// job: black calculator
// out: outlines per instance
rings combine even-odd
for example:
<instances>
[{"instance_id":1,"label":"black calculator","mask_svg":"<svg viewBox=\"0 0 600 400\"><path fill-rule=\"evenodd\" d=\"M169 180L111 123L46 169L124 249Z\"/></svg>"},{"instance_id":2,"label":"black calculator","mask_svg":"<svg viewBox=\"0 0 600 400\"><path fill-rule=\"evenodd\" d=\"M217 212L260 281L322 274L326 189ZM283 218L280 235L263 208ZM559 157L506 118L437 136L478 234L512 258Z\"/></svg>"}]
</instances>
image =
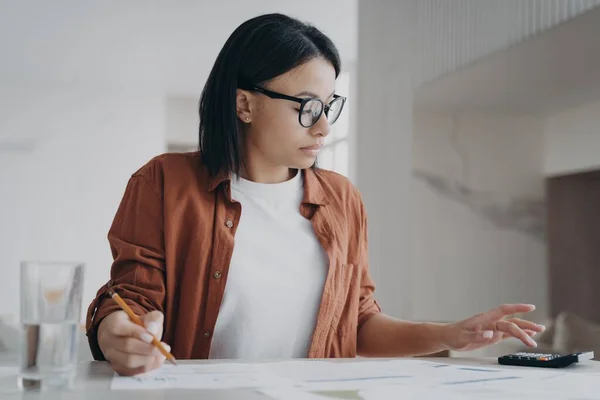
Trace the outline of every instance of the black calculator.
<instances>
[{"instance_id":1,"label":"black calculator","mask_svg":"<svg viewBox=\"0 0 600 400\"><path fill-rule=\"evenodd\" d=\"M580 352L568 354L554 354L534 353L520 352L499 357L498 360L499 364L506 365L553 368L562 368L581 361L590 360L594 358L594 351L588 352Z\"/></svg>"}]
</instances>

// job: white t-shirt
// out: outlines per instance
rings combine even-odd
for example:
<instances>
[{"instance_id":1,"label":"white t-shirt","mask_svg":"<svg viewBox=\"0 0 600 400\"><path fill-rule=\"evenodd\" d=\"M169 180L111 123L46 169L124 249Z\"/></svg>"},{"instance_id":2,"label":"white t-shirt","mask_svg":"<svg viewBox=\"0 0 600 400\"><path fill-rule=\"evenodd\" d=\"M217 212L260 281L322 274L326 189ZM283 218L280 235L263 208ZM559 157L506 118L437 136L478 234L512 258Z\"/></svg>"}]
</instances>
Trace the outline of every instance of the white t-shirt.
<instances>
[{"instance_id":1,"label":"white t-shirt","mask_svg":"<svg viewBox=\"0 0 600 400\"><path fill-rule=\"evenodd\" d=\"M234 177L231 182L232 198L241 203L242 211L235 237L235 242L224 294L212 340L210 359L237 359L302 358L307 356L316 322L328 268L328 258L317 239L310 221L300 214L300 207L303 196L303 184L302 175L299 170L294 178L280 184L267 184L257 183Z\"/></svg>"}]
</instances>

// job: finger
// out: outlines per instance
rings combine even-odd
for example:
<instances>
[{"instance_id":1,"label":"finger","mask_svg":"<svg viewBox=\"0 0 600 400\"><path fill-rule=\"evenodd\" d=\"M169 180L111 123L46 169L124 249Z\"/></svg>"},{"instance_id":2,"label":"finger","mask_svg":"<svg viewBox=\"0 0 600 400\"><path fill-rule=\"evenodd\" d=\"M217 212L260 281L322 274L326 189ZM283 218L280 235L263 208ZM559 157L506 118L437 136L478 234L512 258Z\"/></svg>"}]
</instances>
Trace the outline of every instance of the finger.
<instances>
[{"instance_id":1,"label":"finger","mask_svg":"<svg viewBox=\"0 0 600 400\"><path fill-rule=\"evenodd\" d=\"M126 313L121 311L115 312L115 317L110 320L110 325L107 330L109 334L119 337L131 337L129 336L141 337L142 334L147 332L145 328L136 324L130 320Z\"/></svg>"},{"instance_id":2,"label":"finger","mask_svg":"<svg viewBox=\"0 0 600 400\"><path fill-rule=\"evenodd\" d=\"M539 333L540 333L546 330L545 326L537 324L533 322L525 320L518 318L512 318L506 321L508 321L514 323L522 329L525 330L530 330Z\"/></svg>"},{"instance_id":3,"label":"finger","mask_svg":"<svg viewBox=\"0 0 600 400\"><path fill-rule=\"evenodd\" d=\"M524 329L524 332L527 333L528 336L532 337L532 338L538 334L538 332L535 332L530 330ZM503 339L505 339L513 336L508 333L503 333Z\"/></svg>"},{"instance_id":4,"label":"finger","mask_svg":"<svg viewBox=\"0 0 600 400\"><path fill-rule=\"evenodd\" d=\"M133 376L141 374L152 371L159 368L163 365L165 361L164 357L162 358L158 357L154 357L152 362L150 364L135 368L127 368L120 365L111 364L111 365L116 373L123 376Z\"/></svg>"},{"instance_id":5,"label":"finger","mask_svg":"<svg viewBox=\"0 0 600 400\"><path fill-rule=\"evenodd\" d=\"M505 304L496 308L484 313L478 315L474 317L471 322L482 326L486 326L500 320L509 315L520 313L526 313L535 310L535 306L528 304Z\"/></svg>"},{"instance_id":6,"label":"finger","mask_svg":"<svg viewBox=\"0 0 600 400\"><path fill-rule=\"evenodd\" d=\"M159 311L155 310L147 314L143 317L143 321L145 326L149 332L160 340L162 336L164 318L163 314Z\"/></svg>"},{"instance_id":7,"label":"finger","mask_svg":"<svg viewBox=\"0 0 600 400\"><path fill-rule=\"evenodd\" d=\"M146 368L145 366L136 368L134 369L129 369L118 365L112 364L111 365L113 369L118 375L123 376L133 376L141 374L145 372Z\"/></svg>"},{"instance_id":8,"label":"finger","mask_svg":"<svg viewBox=\"0 0 600 400\"><path fill-rule=\"evenodd\" d=\"M112 348L105 355L106 359L119 368L122 369L130 370L144 367L151 364L153 361L154 356L148 356L133 354L125 353L114 348Z\"/></svg>"},{"instance_id":9,"label":"finger","mask_svg":"<svg viewBox=\"0 0 600 400\"><path fill-rule=\"evenodd\" d=\"M165 360L164 356L161 355L152 357L152 361L148 364L139 367L133 368L128 368L124 366L116 364L111 364L115 372L120 375L125 376L133 376L148 372L160 368L164 364Z\"/></svg>"},{"instance_id":10,"label":"finger","mask_svg":"<svg viewBox=\"0 0 600 400\"><path fill-rule=\"evenodd\" d=\"M521 340L525 344L531 347L536 347L537 343L524 331L520 328L514 323L507 321L498 321L496 324L496 329L501 332L509 334L511 336Z\"/></svg>"},{"instance_id":11,"label":"finger","mask_svg":"<svg viewBox=\"0 0 600 400\"><path fill-rule=\"evenodd\" d=\"M153 351L154 356L162 357L164 362L164 360L166 358L160 351L159 349L155 347ZM161 344L165 350L169 353L171 352L171 347L167 344L165 342L161 342Z\"/></svg>"},{"instance_id":12,"label":"finger","mask_svg":"<svg viewBox=\"0 0 600 400\"><path fill-rule=\"evenodd\" d=\"M154 357L152 362L148 365L145 367L144 372L148 372L159 368L163 365L165 361L165 357L161 354L162 355L156 356Z\"/></svg>"},{"instance_id":13,"label":"finger","mask_svg":"<svg viewBox=\"0 0 600 400\"><path fill-rule=\"evenodd\" d=\"M489 345L493 345L498 343L504 340L504 335L502 332L496 331L495 331L493 336L489 343Z\"/></svg>"},{"instance_id":14,"label":"finger","mask_svg":"<svg viewBox=\"0 0 600 400\"><path fill-rule=\"evenodd\" d=\"M114 345L115 349L123 353L140 355L150 356L155 354L155 351L159 353L155 346L147 342L135 337L125 337L115 341Z\"/></svg>"}]
</instances>

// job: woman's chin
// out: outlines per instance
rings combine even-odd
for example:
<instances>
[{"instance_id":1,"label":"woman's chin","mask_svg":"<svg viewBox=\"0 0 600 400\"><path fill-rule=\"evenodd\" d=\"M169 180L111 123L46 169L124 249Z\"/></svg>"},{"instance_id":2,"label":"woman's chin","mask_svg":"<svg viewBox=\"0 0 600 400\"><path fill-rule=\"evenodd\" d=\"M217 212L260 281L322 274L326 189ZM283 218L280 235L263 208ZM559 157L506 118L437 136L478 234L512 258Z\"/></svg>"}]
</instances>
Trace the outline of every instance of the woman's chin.
<instances>
[{"instance_id":1,"label":"woman's chin","mask_svg":"<svg viewBox=\"0 0 600 400\"><path fill-rule=\"evenodd\" d=\"M302 162L297 163L297 165L289 168L302 169L306 169L310 168L314 165L316 161L316 157Z\"/></svg>"}]
</instances>

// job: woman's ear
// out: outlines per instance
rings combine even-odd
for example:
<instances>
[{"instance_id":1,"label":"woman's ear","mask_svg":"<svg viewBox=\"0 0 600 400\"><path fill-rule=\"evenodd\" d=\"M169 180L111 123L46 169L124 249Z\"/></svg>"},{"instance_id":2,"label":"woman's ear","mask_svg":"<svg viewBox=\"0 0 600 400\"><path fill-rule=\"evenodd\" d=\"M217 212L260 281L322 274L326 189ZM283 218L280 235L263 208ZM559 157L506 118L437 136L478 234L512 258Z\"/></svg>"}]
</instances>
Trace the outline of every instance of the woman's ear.
<instances>
[{"instance_id":1,"label":"woman's ear","mask_svg":"<svg viewBox=\"0 0 600 400\"><path fill-rule=\"evenodd\" d=\"M252 100L253 102L253 97L250 92L242 89L237 89L236 98L236 110L238 118L244 123L250 123L252 120L252 111L253 107Z\"/></svg>"}]
</instances>

